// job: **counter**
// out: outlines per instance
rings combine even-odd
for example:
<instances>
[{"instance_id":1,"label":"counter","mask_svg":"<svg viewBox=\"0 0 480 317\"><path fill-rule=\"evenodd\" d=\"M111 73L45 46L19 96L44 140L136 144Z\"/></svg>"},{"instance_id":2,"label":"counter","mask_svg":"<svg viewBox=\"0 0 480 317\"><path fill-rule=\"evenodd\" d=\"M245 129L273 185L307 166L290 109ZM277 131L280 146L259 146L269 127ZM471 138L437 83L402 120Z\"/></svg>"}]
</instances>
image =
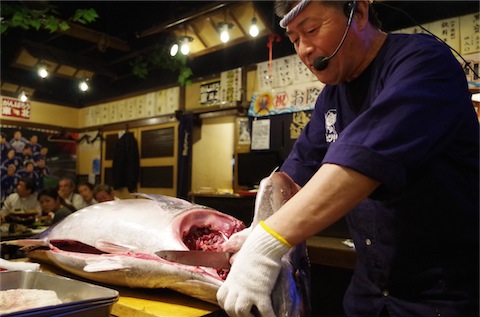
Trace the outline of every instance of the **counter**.
<instances>
[{"instance_id":1,"label":"counter","mask_svg":"<svg viewBox=\"0 0 480 317\"><path fill-rule=\"evenodd\" d=\"M356 257L356 251L342 243L347 239L344 238L315 236L307 239L307 248L310 261L312 264L316 264L339 268L346 269L352 269L355 267Z\"/></svg>"},{"instance_id":2,"label":"counter","mask_svg":"<svg viewBox=\"0 0 480 317\"><path fill-rule=\"evenodd\" d=\"M82 278L69 273L61 269L45 263L41 263L40 270L49 273L71 278L89 283L96 284L117 290L119 293L119 300L112 306L111 317L177 317L222 316L227 316L219 306L202 301L182 294L169 289L147 289L119 287L110 285L105 285ZM14 261L20 261L29 262L29 259L17 259Z\"/></svg>"},{"instance_id":3,"label":"counter","mask_svg":"<svg viewBox=\"0 0 480 317\"><path fill-rule=\"evenodd\" d=\"M256 198L255 194L246 195L234 194L225 194L203 193L189 193L190 202L197 204L207 206L215 209L223 213L229 214L242 221L248 226L250 225L253 219L253 212Z\"/></svg>"}]
</instances>

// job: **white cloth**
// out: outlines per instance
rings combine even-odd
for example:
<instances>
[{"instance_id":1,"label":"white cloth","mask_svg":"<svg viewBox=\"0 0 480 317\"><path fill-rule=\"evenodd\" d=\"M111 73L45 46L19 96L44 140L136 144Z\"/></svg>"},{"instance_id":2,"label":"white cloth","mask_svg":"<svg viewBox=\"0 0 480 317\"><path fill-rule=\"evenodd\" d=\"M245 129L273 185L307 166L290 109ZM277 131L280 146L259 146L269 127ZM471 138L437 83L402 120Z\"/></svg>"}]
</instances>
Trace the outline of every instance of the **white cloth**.
<instances>
[{"instance_id":1,"label":"white cloth","mask_svg":"<svg viewBox=\"0 0 480 317\"><path fill-rule=\"evenodd\" d=\"M21 197L16 193L12 193L5 199L4 204L2 209L10 213L17 209L28 210L37 210L41 214L41 207L37 199L37 193L32 194L27 197Z\"/></svg>"}]
</instances>

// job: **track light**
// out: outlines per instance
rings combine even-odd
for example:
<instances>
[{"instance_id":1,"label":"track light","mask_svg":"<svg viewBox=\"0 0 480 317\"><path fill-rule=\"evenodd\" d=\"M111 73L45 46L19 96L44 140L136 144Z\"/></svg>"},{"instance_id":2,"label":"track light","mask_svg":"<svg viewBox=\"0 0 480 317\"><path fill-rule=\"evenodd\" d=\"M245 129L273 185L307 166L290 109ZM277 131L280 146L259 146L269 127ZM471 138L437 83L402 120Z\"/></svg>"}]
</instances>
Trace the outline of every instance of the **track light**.
<instances>
[{"instance_id":1,"label":"track light","mask_svg":"<svg viewBox=\"0 0 480 317\"><path fill-rule=\"evenodd\" d=\"M183 55L188 55L190 52L190 44L193 40L193 38L189 36L184 36L179 38L177 42L173 44L170 50L170 56L174 56L178 53L179 49L180 51Z\"/></svg>"},{"instance_id":2,"label":"track light","mask_svg":"<svg viewBox=\"0 0 480 317\"><path fill-rule=\"evenodd\" d=\"M220 39L223 43L227 43L230 39L229 30L233 28L233 24L232 23L224 22L220 22L217 27L219 32L220 32Z\"/></svg>"},{"instance_id":3,"label":"track light","mask_svg":"<svg viewBox=\"0 0 480 317\"><path fill-rule=\"evenodd\" d=\"M250 36L254 37L258 36L259 32L259 29L257 25L257 20L254 16L252 19L251 25L249 31Z\"/></svg>"},{"instance_id":4,"label":"track light","mask_svg":"<svg viewBox=\"0 0 480 317\"><path fill-rule=\"evenodd\" d=\"M171 56L175 56L178 52L179 48L179 45L176 43L174 43L171 48L170 50L170 54Z\"/></svg>"},{"instance_id":5,"label":"track light","mask_svg":"<svg viewBox=\"0 0 480 317\"><path fill-rule=\"evenodd\" d=\"M20 101L25 102L29 99L28 98L25 93L25 91L22 91L18 97L19 100L20 98Z\"/></svg>"},{"instance_id":6,"label":"track light","mask_svg":"<svg viewBox=\"0 0 480 317\"><path fill-rule=\"evenodd\" d=\"M86 92L89 88L89 83L88 85L89 80L88 78L84 78L79 84L79 89L84 92Z\"/></svg>"},{"instance_id":7,"label":"track light","mask_svg":"<svg viewBox=\"0 0 480 317\"><path fill-rule=\"evenodd\" d=\"M47 67L45 64L40 64L38 68L37 73L41 78L46 78L48 76L48 72Z\"/></svg>"}]
</instances>

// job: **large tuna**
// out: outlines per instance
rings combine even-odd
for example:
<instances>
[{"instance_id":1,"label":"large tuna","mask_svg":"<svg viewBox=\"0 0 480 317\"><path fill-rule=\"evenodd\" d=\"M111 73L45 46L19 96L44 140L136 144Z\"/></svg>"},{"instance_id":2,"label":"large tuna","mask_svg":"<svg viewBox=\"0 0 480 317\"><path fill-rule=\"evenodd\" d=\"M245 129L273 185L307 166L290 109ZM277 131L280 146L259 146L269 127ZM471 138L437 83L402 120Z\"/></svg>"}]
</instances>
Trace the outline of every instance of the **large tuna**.
<instances>
[{"instance_id":1,"label":"large tuna","mask_svg":"<svg viewBox=\"0 0 480 317\"><path fill-rule=\"evenodd\" d=\"M235 218L204 206L194 205L184 200L172 197L152 195L140 195L148 199L131 199L101 203L87 207L72 214L34 239L20 240L8 243L22 246L30 258L49 262L73 274L106 284L146 288L168 288L216 304L216 292L228 273L227 270L185 265L164 260L156 256L154 252L162 250L221 250L221 245L233 234L245 228L244 224ZM308 288L309 270L305 245L299 245L291 250L284 258L284 268L278 280L272 297L276 308L277 316L302 316L308 304ZM274 173L263 181L256 203L254 223L265 218L277 209L296 192L293 181L283 173Z\"/></svg>"}]
</instances>

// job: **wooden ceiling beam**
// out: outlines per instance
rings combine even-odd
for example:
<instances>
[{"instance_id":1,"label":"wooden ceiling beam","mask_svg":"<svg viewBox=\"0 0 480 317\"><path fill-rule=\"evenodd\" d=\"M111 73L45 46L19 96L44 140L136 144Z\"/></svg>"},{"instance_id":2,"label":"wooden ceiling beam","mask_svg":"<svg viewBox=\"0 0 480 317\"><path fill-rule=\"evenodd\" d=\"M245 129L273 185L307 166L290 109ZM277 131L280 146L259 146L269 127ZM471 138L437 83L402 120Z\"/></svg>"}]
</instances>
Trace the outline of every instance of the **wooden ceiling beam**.
<instances>
[{"instance_id":1,"label":"wooden ceiling beam","mask_svg":"<svg viewBox=\"0 0 480 317\"><path fill-rule=\"evenodd\" d=\"M56 30L60 34L69 36L97 44L97 48L102 51L108 48L112 48L120 51L127 52L131 51L131 49L126 41L88 28L68 21L70 27L67 31Z\"/></svg>"}]
</instances>

